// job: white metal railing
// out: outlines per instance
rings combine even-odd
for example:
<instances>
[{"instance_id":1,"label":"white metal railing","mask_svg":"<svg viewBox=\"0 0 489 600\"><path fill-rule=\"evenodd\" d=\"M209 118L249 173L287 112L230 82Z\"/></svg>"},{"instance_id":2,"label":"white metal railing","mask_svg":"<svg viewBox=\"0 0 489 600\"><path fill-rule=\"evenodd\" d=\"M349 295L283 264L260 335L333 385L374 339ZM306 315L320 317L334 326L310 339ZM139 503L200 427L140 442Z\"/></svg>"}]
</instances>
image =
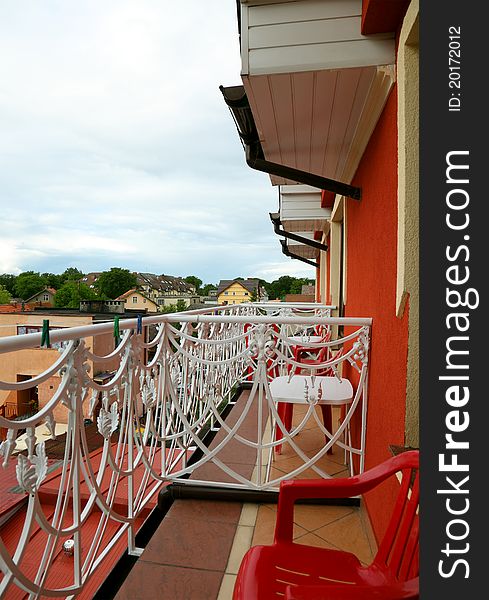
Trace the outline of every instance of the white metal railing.
<instances>
[{"instance_id":1,"label":"white metal railing","mask_svg":"<svg viewBox=\"0 0 489 600\"><path fill-rule=\"evenodd\" d=\"M0 390L18 392L60 378L51 398L33 415L19 422L0 416L0 426L8 430L0 449L4 466L16 459L17 481L27 498L24 525L14 545L0 541L0 598L16 585L31 597L76 597L122 535L127 535L129 553L138 554L135 537L138 516L149 507L165 482L180 480L189 485L201 483L197 469L211 462L219 475L205 484L246 489L277 490L280 481L312 469L318 477L329 477L323 465L327 451L336 443L349 455L351 470L358 455L360 471L363 467L367 397L367 370L371 320L367 318L330 318L331 307L320 305L285 305L251 303L136 319L120 321L121 338L116 348L106 356L96 356L86 340L113 333L112 323L51 331L51 343L61 343L52 366L25 382L0 382ZM355 376L355 393L337 430L329 431L318 417L315 405L319 398L307 398L305 416L288 432L270 392L270 380L280 375L292 377L296 368L305 368L293 358L293 335L300 335L300 345L344 350L340 355L330 351L322 364L308 367L311 376L328 368L340 379L348 368ZM64 409L67 423L64 460L56 476L58 488L51 517L47 518L40 500L47 477L48 458L44 441L39 441L36 428L44 422L54 437L55 418ZM50 570L56 569L56 559L67 539L73 546L71 582L61 588L50 585ZM0 361L3 354L40 347L41 333L0 338ZM255 469L245 474L223 457L230 442L253 454ZM327 440L323 447L312 454L301 447L299 437L310 418ZM222 416L238 385L246 383L249 389L231 426ZM95 419L102 448L95 461L88 447L85 419ZM33 527L42 529L46 542L37 558L24 561ZM287 471L274 472L273 465L278 447L286 445L296 458ZM96 382L92 365L114 364L118 365L105 383ZM220 442L209 448L202 437L210 428L220 428ZM98 522L91 540L83 536L84 523L96 513ZM15 453L18 431L26 430L27 455ZM334 326L345 327L346 335L334 341L323 335ZM350 422L358 415L360 441L352 441ZM107 536L109 522L118 524L117 535ZM125 487L125 506L121 509L121 487ZM145 339L149 327L156 332L152 339ZM319 333L319 342L312 342L311 333ZM249 434L251 418L253 435Z\"/></svg>"}]
</instances>

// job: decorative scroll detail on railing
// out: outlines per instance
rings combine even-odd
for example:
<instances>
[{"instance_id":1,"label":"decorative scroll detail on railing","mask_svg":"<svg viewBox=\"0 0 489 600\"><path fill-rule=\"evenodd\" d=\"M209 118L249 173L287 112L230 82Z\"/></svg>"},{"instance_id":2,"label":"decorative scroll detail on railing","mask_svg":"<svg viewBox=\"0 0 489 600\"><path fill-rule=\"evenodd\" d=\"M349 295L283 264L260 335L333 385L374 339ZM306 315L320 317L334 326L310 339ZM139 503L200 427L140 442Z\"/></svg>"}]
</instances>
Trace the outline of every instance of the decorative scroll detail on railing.
<instances>
[{"instance_id":1,"label":"decorative scroll detail on railing","mask_svg":"<svg viewBox=\"0 0 489 600\"><path fill-rule=\"evenodd\" d=\"M9 429L7 434L7 438L0 445L0 454L4 459L1 465L5 468L8 464L11 456L16 447L15 436L15 432L13 429Z\"/></svg>"},{"instance_id":2,"label":"decorative scroll detail on railing","mask_svg":"<svg viewBox=\"0 0 489 600\"><path fill-rule=\"evenodd\" d=\"M363 363L366 364L368 361L369 339L368 330L364 329L360 333L357 341L352 345L355 351L353 355L353 360L359 360Z\"/></svg>"},{"instance_id":3,"label":"decorative scroll detail on railing","mask_svg":"<svg viewBox=\"0 0 489 600\"><path fill-rule=\"evenodd\" d=\"M266 325L258 325L253 335L250 336L249 350L249 354L258 361L263 361L269 358L273 358L276 346L276 342L273 337L272 331L268 329Z\"/></svg>"},{"instance_id":4,"label":"decorative scroll detail on railing","mask_svg":"<svg viewBox=\"0 0 489 600\"><path fill-rule=\"evenodd\" d=\"M349 456L350 469L360 452L349 427L354 415L366 420L366 389L370 323L369 319L331 319L330 308L320 305L279 305L272 303L240 305L143 319L143 333L133 319L120 322L120 342L108 355L97 351L101 347L113 347L112 324L78 327L76 336L66 330L52 331L52 355L53 365L27 382L0 382L0 389L15 393L35 386L43 388L43 404L36 414L17 421L0 416L0 427L8 431L0 447L3 467L15 469L20 490L25 493L25 504L12 518L19 519L19 535L0 542L0 598L18 587L31 598L63 596L75 598L105 560L120 550L119 541L127 537L128 552L138 554L134 535L156 502L157 493L165 483L178 480L190 485L200 482L200 467L209 463L216 474L212 485L247 489L276 490L283 479L299 476L310 468L317 477L328 477L323 464L326 453L334 444ZM325 361L311 368L301 396L306 411L292 427L286 426L269 387L275 377L293 379L304 366L294 361L293 336L299 336L302 346L327 349ZM323 388L313 389L315 380L324 369L337 373L352 368L357 378L355 394L346 408L343 420L335 430L329 432L316 411L324 396ZM325 446L313 453L301 447L299 436L311 420L325 438ZM313 342L316 324L323 332L340 323L354 332L341 339ZM238 469L235 461L226 462L223 451L232 442L234 456L247 455L256 465L248 474ZM61 590L51 585L60 566L59 557L69 558L72 572ZM45 542L44 548L28 561L23 560L35 531ZM287 470L273 469L281 447L293 457ZM61 459L51 460L48 436L65 449ZM23 347L22 335L8 341L9 352ZM209 447L206 435L219 429L215 444ZM56 433L60 423L65 423L66 434ZM48 496L51 510L44 512L43 503ZM87 525L93 533L88 538L82 534ZM0 339L0 354L8 345ZM20 436L26 445L20 453ZM336 353L338 346L344 350L340 357Z\"/></svg>"},{"instance_id":5,"label":"decorative scroll detail on railing","mask_svg":"<svg viewBox=\"0 0 489 600\"><path fill-rule=\"evenodd\" d=\"M101 408L97 419L97 423L98 429L100 433L107 441L117 428L119 421L119 416L117 402L113 402L109 411L104 408Z\"/></svg>"},{"instance_id":6,"label":"decorative scroll detail on railing","mask_svg":"<svg viewBox=\"0 0 489 600\"><path fill-rule=\"evenodd\" d=\"M48 430L51 439L56 439L56 432L55 434L56 423L54 417L51 413L48 413L45 418L45 424Z\"/></svg>"},{"instance_id":7,"label":"decorative scroll detail on railing","mask_svg":"<svg viewBox=\"0 0 489 600\"><path fill-rule=\"evenodd\" d=\"M41 483L45 477L47 472L47 459L44 441L36 445L36 454L28 458L21 454L18 455L18 462L16 469L17 480L21 489L28 494L34 494L39 488Z\"/></svg>"}]
</instances>

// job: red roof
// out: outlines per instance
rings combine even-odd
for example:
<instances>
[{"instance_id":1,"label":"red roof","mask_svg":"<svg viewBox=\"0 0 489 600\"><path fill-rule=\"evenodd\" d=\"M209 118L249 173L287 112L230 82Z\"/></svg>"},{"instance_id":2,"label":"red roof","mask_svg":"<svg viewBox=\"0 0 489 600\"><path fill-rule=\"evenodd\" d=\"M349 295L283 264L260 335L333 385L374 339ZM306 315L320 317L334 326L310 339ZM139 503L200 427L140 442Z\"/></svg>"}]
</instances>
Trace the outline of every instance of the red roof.
<instances>
[{"instance_id":1,"label":"red roof","mask_svg":"<svg viewBox=\"0 0 489 600\"><path fill-rule=\"evenodd\" d=\"M16 489L18 485L16 474L16 462L11 460L5 468L0 466L0 526L5 517L12 509L25 503L25 494L19 494Z\"/></svg>"},{"instance_id":2,"label":"red roof","mask_svg":"<svg viewBox=\"0 0 489 600\"><path fill-rule=\"evenodd\" d=\"M17 303L4 304L0 305L0 313L4 314L7 313L13 313L29 311L33 311L34 309L33 305L25 303L24 304L15 302Z\"/></svg>"},{"instance_id":3,"label":"red roof","mask_svg":"<svg viewBox=\"0 0 489 600\"><path fill-rule=\"evenodd\" d=\"M86 557L97 530L102 523L106 525L102 541L96 553L96 557L121 528L122 524L111 519L107 520L96 505L84 523L82 529L82 564ZM127 535L125 531L108 554L96 569L85 586L83 592L76 598L91 599L127 548ZM54 558L44 585L56 588L61 588L72 584L73 570L73 558L63 552L62 545L66 538L62 538L55 543ZM47 541L47 535L35 522L30 533L29 550L24 555L21 562L22 571L30 578L35 578ZM51 523L55 510L62 477L61 468L57 468L44 480L39 491L39 497L46 519ZM10 553L14 552L23 530L25 515L25 508L21 508L0 527L0 534L3 542ZM27 494L17 493L14 503L10 484L16 484L15 469L15 461L12 461L2 477L2 502L4 517L12 509L15 503L26 504ZM128 481L125 477L120 478L115 494L114 508L127 516ZM135 521L137 531L158 502L156 493ZM8 589L8 600L25 599L27 594L12 584ZM104 448L100 448L90 453L93 468L97 473ZM140 465L136 470L134 479L136 487L144 475L144 466ZM101 490L106 494L110 483L110 473L106 473L101 483ZM89 495L87 486L84 482L81 487L83 508ZM65 527L72 523L73 516L71 508L66 513L63 522ZM158 450L154 458L155 463L159 463L161 450ZM0 580L4 577L0 573Z\"/></svg>"},{"instance_id":4,"label":"red roof","mask_svg":"<svg viewBox=\"0 0 489 600\"><path fill-rule=\"evenodd\" d=\"M114 300L122 300L129 296L129 295L139 291L135 288L132 288L119 296Z\"/></svg>"}]
</instances>

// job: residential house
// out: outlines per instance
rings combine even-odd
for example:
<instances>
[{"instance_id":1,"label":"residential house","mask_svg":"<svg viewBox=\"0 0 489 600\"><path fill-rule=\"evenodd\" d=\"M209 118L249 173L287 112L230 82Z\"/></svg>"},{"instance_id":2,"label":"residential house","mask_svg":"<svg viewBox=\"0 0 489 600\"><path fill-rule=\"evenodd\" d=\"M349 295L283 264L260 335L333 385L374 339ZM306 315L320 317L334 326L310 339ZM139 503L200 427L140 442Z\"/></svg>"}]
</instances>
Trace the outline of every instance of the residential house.
<instances>
[{"instance_id":1,"label":"residential house","mask_svg":"<svg viewBox=\"0 0 489 600\"><path fill-rule=\"evenodd\" d=\"M80 282L85 284L86 285L91 289L95 289L95 285L97 281L102 273L100 272L92 272L85 275L79 280Z\"/></svg>"},{"instance_id":2,"label":"residential house","mask_svg":"<svg viewBox=\"0 0 489 600\"><path fill-rule=\"evenodd\" d=\"M205 306L213 306L218 304L217 288L214 288L209 290L209 292L207 296L201 296L200 299L200 303Z\"/></svg>"},{"instance_id":3,"label":"residential house","mask_svg":"<svg viewBox=\"0 0 489 600\"><path fill-rule=\"evenodd\" d=\"M133 310L135 309L147 312L157 312L159 308L157 304L143 294L135 288L129 290L114 300L124 301L126 310Z\"/></svg>"},{"instance_id":4,"label":"residential house","mask_svg":"<svg viewBox=\"0 0 489 600\"><path fill-rule=\"evenodd\" d=\"M217 298L219 304L238 304L255 300L264 301L266 297L264 289L260 284L259 280L254 278L240 279L237 279L230 280L220 280L217 290Z\"/></svg>"},{"instance_id":5,"label":"residential house","mask_svg":"<svg viewBox=\"0 0 489 600\"><path fill-rule=\"evenodd\" d=\"M199 301L199 297L197 296L195 286L191 285L181 278L168 275L157 275L149 273L136 273L138 289L149 299L156 303L160 309L172 305L176 305L178 301L183 301L187 307Z\"/></svg>"},{"instance_id":6,"label":"residential house","mask_svg":"<svg viewBox=\"0 0 489 600\"><path fill-rule=\"evenodd\" d=\"M270 215L284 253L313 267L316 273L316 299L337 307L335 315L373 317L366 454L366 468L376 465L391 455L391 446L419 446L418 377L418 58L418 0L393 0L388 6L380 0L349 0L344 2L309 0L292 2L265 0L238 1L243 86L220 88L236 122L249 167L268 173L278 190L279 211ZM366 506L377 537L386 527L386 497L375 492L367 497Z\"/></svg>"},{"instance_id":7,"label":"residential house","mask_svg":"<svg viewBox=\"0 0 489 600\"><path fill-rule=\"evenodd\" d=\"M182 278L163 274L159 275L144 272L135 272L137 280L137 288L146 299L146 303L151 300L160 310L171 305L176 305L179 300L183 301L187 307L199 301L196 291L195 286L188 283ZM79 280L93 289L96 287L96 283L102 272L94 272L86 275ZM145 305L144 299L142 298L136 302ZM153 306L150 310L154 310Z\"/></svg>"},{"instance_id":8,"label":"residential house","mask_svg":"<svg viewBox=\"0 0 489 600\"><path fill-rule=\"evenodd\" d=\"M19 311L15 313L0 314L0 338L42 332L44 320L49 320L49 331L67 328L91 325L112 320L116 314L120 317L135 317L125 312L103 310L99 312L93 311L86 310L62 309L42 309L25 312ZM50 347L42 347L4 354L0 363L0 381L11 382L27 381L49 368L56 360L59 354L60 344L54 344ZM60 374L56 373L36 386L22 391L12 391L0 390L0 407L4 405L19 416L31 412L36 407L41 408L47 404L59 386ZM97 356L104 357L113 351L115 342L113 334L86 338L87 348ZM117 367L117 359L99 362L90 361L90 374L97 378L98 374L109 373ZM66 423L68 413L63 406L54 410L54 416L57 422ZM88 405L86 402L83 407L84 414L88 417Z\"/></svg>"},{"instance_id":9,"label":"residential house","mask_svg":"<svg viewBox=\"0 0 489 600\"><path fill-rule=\"evenodd\" d=\"M25 302L27 304L33 304L39 306L50 307L54 307L54 298L56 294L56 289L46 286L44 289L35 294L28 298Z\"/></svg>"}]
</instances>

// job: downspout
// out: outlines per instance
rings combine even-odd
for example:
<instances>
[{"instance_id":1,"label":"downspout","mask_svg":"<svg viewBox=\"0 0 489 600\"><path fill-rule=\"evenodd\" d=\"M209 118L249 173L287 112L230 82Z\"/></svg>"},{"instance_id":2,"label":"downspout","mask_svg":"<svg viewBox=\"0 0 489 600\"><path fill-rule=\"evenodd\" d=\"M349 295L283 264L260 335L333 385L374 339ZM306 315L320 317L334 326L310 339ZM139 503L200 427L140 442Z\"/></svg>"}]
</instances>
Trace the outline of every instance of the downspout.
<instances>
[{"instance_id":1,"label":"downspout","mask_svg":"<svg viewBox=\"0 0 489 600\"><path fill-rule=\"evenodd\" d=\"M290 251L287 245L285 240L280 240L280 242L282 246L282 253L291 258L299 260L317 269L320 265L317 263L305 258L295 254Z\"/></svg>"},{"instance_id":2,"label":"downspout","mask_svg":"<svg viewBox=\"0 0 489 600\"><path fill-rule=\"evenodd\" d=\"M302 236L280 229L280 223L279 213L269 213L272 222L274 226L274 232L278 235L288 238L303 244L320 250L321 251L328 251L328 246L316 240L311 240Z\"/></svg>"}]
</instances>

